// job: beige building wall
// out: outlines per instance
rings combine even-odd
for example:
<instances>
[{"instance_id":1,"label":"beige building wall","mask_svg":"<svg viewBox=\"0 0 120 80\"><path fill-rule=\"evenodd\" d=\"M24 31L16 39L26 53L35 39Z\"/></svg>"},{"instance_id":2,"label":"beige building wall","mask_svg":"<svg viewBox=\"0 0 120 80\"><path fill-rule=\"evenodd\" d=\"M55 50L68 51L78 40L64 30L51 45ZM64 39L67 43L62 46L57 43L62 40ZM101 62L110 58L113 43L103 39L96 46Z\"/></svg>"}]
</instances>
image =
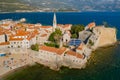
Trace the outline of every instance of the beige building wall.
<instances>
[{"instance_id":1,"label":"beige building wall","mask_svg":"<svg viewBox=\"0 0 120 80\"><path fill-rule=\"evenodd\" d=\"M85 59L78 58L75 56L70 55L66 54L64 54L63 59L63 66L65 66L71 68L76 68L80 69L84 67L84 66L87 61L86 57Z\"/></svg>"},{"instance_id":2,"label":"beige building wall","mask_svg":"<svg viewBox=\"0 0 120 80\"><path fill-rule=\"evenodd\" d=\"M0 36L0 43L5 42L5 36L6 35L2 34Z\"/></svg>"},{"instance_id":3,"label":"beige building wall","mask_svg":"<svg viewBox=\"0 0 120 80\"><path fill-rule=\"evenodd\" d=\"M96 36L98 36L98 38L94 45L95 48L99 47L108 46L106 45L111 45L117 41L116 36L116 29L114 28L109 28L101 27L97 27L95 28L94 29L95 34L96 32Z\"/></svg>"},{"instance_id":4,"label":"beige building wall","mask_svg":"<svg viewBox=\"0 0 120 80\"><path fill-rule=\"evenodd\" d=\"M10 41L10 46L8 47L15 48L29 48L30 46L29 41L27 40L21 40L19 41Z\"/></svg>"}]
</instances>

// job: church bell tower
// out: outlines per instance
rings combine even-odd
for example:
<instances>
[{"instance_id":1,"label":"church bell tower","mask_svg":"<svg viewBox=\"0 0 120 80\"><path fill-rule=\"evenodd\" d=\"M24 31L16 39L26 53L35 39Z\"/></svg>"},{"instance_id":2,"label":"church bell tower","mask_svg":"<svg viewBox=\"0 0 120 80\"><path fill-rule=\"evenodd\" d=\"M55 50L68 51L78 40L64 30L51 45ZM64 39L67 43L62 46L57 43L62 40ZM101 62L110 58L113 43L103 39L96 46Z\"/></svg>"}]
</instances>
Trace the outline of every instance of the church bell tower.
<instances>
[{"instance_id":1,"label":"church bell tower","mask_svg":"<svg viewBox=\"0 0 120 80\"><path fill-rule=\"evenodd\" d=\"M56 14L54 12L53 21L53 28L54 32L57 27L57 23Z\"/></svg>"}]
</instances>

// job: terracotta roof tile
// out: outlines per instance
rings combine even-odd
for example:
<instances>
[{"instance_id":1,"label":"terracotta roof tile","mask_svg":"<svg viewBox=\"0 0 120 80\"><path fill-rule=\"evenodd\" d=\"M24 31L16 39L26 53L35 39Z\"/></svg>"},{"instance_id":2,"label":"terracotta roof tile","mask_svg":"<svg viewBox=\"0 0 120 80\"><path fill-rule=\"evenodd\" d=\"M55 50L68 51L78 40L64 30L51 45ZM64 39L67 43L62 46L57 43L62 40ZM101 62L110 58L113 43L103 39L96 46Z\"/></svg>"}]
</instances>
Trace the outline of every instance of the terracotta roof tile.
<instances>
[{"instance_id":1,"label":"terracotta roof tile","mask_svg":"<svg viewBox=\"0 0 120 80\"><path fill-rule=\"evenodd\" d=\"M40 28L52 28L52 26L40 26Z\"/></svg>"},{"instance_id":2,"label":"terracotta roof tile","mask_svg":"<svg viewBox=\"0 0 120 80\"><path fill-rule=\"evenodd\" d=\"M93 23L90 23L86 26L89 28L95 27L96 26L95 22L91 22Z\"/></svg>"},{"instance_id":3,"label":"terracotta roof tile","mask_svg":"<svg viewBox=\"0 0 120 80\"><path fill-rule=\"evenodd\" d=\"M43 34L39 37L46 37L47 35L48 34Z\"/></svg>"},{"instance_id":4,"label":"terracotta roof tile","mask_svg":"<svg viewBox=\"0 0 120 80\"><path fill-rule=\"evenodd\" d=\"M84 56L80 54L70 50L66 52L68 53L67 54L74 56L78 58L82 58L83 60Z\"/></svg>"},{"instance_id":5,"label":"terracotta roof tile","mask_svg":"<svg viewBox=\"0 0 120 80\"><path fill-rule=\"evenodd\" d=\"M10 39L8 40L13 41L22 41L24 39L22 38L16 38L10 37Z\"/></svg>"},{"instance_id":6,"label":"terracotta roof tile","mask_svg":"<svg viewBox=\"0 0 120 80\"><path fill-rule=\"evenodd\" d=\"M64 53L66 50L66 48L58 48L60 49L57 48L45 46L41 46L40 49L41 50L52 52L53 52L60 55Z\"/></svg>"},{"instance_id":7,"label":"terracotta roof tile","mask_svg":"<svg viewBox=\"0 0 120 80\"><path fill-rule=\"evenodd\" d=\"M11 24L2 24L2 26L9 26Z\"/></svg>"},{"instance_id":8,"label":"terracotta roof tile","mask_svg":"<svg viewBox=\"0 0 120 80\"><path fill-rule=\"evenodd\" d=\"M0 45L9 45L11 43L7 42L4 42L0 43Z\"/></svg>"},{"instance_id":9,"label":"terracotta roof tile","mask_svg":"<svg viewBox=\"0 0 120 80\"><path fill-rule=\"evenodd\" d=\"M78 47L77 49L82 50L84 46L85 45L81 43Z\"/></svg>"},{"instance_id":10,"label":"terracotta roof tile","mask_svg":"<svg viewBox=\"0 0 120 80\"><path fill-rule=\"evenodd\" d=\"M25 36L31 33L23 30L17 30L15 37L16 36Z\"/></svg>"}]
</instances>

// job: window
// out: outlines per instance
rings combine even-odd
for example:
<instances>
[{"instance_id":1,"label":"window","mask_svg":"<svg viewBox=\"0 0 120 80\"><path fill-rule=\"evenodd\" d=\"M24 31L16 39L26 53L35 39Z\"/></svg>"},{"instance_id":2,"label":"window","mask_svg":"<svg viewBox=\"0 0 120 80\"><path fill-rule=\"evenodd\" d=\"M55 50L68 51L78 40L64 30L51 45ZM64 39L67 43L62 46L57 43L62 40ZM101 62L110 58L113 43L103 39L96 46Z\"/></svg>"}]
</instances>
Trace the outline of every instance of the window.
<instances>
[{"instance_id":1,"label":"window","mask_svg":"<svg viewBox=\"0 0 120 80\"><path fill-rule=\"evenodd\" d=\"M75 61L74 59L73 62Z\"/></svg>"},{"instance_id":2,"label":"window","mask_svg":"<svg viewBox=\"0 0 120 80\"><path fill-rule=\"evenodd\" d=\"M68 42L67 38L66 41L67 42Z\"/></svg>"}]
</instances>

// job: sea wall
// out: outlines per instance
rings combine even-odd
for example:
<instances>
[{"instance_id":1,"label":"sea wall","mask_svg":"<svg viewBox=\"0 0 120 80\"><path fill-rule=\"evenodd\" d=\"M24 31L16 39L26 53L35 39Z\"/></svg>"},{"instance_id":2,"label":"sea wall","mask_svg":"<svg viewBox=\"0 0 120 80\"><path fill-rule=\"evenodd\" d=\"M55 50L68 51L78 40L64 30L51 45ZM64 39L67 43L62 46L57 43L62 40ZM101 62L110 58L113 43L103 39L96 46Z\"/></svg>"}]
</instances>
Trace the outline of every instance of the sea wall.
<instances>
[{"instance_id":1,"label":"sea wall","mask_svg":"<svg viewBox=\"0 0 120 80\"><path fill-rule=\"evenodd\" d=\"M84 68L87 62L87 58L82 59L74 57L75 56L66 55L62 54L64 55L57 55L54 57L49 57L52 55L48 54L47 55L45 59L45 55L41 54L43 53L31 51L34 53L31 53L34 59L36 60L34 61L45 66L49 67L49 68L54 70L58 70L63 66L70 68L75 68L79 69Z\"/></svg>"},{"instance_id":2,"label":"sea wall","mask_svg":"<svg viewBox=\"0 0 120 80\"><path fill-rule=\"evenodd\" d=\"M101 29L101 33L99 37L97 46L100 47L114 44L117 40L116 37L116 29L112 28L103 28L105 29Z\"/></svg>"},{"instance_id":3,"label":"sea wall","mask_svg":"<svg viewBox=\"0 0 120 80\"><path fill-rule=\"evenodd\" d=\"M98 49L96 48L107 46L112 45L117 42L116 35L116 29L114 28L98 27L96 27L93 29L93 33L91 37L90 36L90 40L95 44L91 47L94 49Z\"/></svg>"}]
</instances>

